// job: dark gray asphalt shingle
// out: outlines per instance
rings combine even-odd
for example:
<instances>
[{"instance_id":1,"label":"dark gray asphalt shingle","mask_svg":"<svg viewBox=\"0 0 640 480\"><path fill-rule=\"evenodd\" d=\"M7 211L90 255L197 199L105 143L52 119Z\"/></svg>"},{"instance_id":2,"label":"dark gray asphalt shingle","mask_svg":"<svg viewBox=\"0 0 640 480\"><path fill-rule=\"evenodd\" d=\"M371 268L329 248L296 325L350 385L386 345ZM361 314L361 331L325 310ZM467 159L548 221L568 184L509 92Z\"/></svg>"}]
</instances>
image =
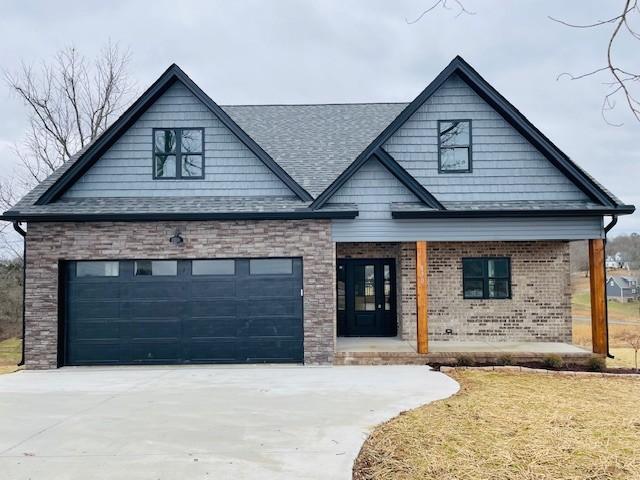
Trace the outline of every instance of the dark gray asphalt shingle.
<instances>
[{"instance_id":1,"label":"dark gray asphalt shingle","mask_svg":"<svg viewBox=\"0 0 640 480\"><path fill-rule=\"evenodd\" d=\"M395 118L408 105L405 103L374 103L370 104L282 105L230 106L222 107L288 174L314 197L322 193Z\"/></svg>"}]
</instances>

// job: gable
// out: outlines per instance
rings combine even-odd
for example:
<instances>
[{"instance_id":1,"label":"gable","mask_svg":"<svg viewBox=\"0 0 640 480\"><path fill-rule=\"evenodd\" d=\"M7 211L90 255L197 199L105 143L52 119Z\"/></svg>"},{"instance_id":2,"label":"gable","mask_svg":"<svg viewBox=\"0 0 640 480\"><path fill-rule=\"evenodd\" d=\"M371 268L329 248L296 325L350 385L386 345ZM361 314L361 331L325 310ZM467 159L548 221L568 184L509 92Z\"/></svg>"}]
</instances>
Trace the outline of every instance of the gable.
<instances>
[{"instance_id":1,"label":"gable","mask_svg":"<svg viewBox=\"0 0 640 480\"><path fill-rule=\"evenodd\" d=\"M357 204L359 213L357 219L391 219L391 204L395 202L421 202L418 198L398 179L375 158L369 158L331 197L328 204L337 203Z\"/></svg>"},{"instance_id":2,"label":"gable","mask_svg":"<svg viewBox=\"0 0 640 480\"><path fill-rule=\"evenodd\" d=\"M505 119L470 87L459 75L453 74L426 100L384 144L384 149L404 168L439 200L444 202L477 201L497 202L502 201L587 201L588 197ZM448 119L470 119L472 123L472 173L438 174L438 144L437 121Z\"/></svg>"},{"instance_id":3,"label":"gable","mask_svg":"<svg viewBox=\"0 0 640 480\"><path fill-rule=\"evenodd\" d=\"M223 123L216 115L181 82L177 81L166 90L95 162L64 194L62 198L180 196L293 196L293 192L244 144ZM200 180L154 180L152 164L152 128L181 128L200 127L205 129L204 163L205 177Z\"/></svg>"}]
</instances>

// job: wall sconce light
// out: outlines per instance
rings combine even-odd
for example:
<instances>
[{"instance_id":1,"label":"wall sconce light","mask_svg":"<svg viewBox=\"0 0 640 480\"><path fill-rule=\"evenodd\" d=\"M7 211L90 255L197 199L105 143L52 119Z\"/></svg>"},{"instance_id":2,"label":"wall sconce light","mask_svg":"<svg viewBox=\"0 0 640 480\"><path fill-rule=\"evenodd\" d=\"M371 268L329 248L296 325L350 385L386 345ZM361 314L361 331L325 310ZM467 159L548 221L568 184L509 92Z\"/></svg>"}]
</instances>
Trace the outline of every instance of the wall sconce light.
<instances>
[{"instance_id":1,"label":"wall sconce light","mask_svg":"<svg viewBox=\"0 0 640 480\"><path fill-rule=\"evenodd\" d=\"M169 240L172 245L179 246L183 244L184 243L184 239L182 238L180 230L176 230L174 234Z\"/></svg>"}]
</instances>

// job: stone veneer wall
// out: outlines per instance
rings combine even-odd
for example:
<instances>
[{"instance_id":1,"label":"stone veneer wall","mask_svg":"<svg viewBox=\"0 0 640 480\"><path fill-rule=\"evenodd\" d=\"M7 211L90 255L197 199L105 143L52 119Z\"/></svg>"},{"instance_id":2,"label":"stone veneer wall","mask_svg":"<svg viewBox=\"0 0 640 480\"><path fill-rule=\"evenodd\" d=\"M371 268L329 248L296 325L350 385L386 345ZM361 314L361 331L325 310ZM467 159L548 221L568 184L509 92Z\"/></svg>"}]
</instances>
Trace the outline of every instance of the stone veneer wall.
<instances>
[{"instance_id":1,"label":"stone veneer wall","mask_svg":"<svg viewBox=\"0 0 640 480\"><path fill-rule=\"evenodd\" d=\"M303 258L304 305L304 360L310 364L332 364L335 348L335 244L331 238L331 229L329 220L301 220L297 221L219 221L119 223L110 222L92 223L29 223L27 232L26 291L26 333L25 358L27 368L53 368L57 367L58 341L58 268L60 260L115 259L185 259L194 258L287 256ZM176 247L168 242L176 229L180 230L185 241L182 246Z\"/></svg>"},{"instance_id":2,"label":"stone veneer wall","mask_svg":"<svg viewBox=\"0 0 640 480\"><path fill-rule=\"evenodd\" d=\"M560 241L523 241L519 242L428 242L428 310L429 340L482 341L532 341L571 342L571 302L569 256L569 243ZM462 283L462 257L506 256L511 257L512 299L463 300ZM454 330L452 335L444 334L447 328Z\"/></svg>"}]
</instances>

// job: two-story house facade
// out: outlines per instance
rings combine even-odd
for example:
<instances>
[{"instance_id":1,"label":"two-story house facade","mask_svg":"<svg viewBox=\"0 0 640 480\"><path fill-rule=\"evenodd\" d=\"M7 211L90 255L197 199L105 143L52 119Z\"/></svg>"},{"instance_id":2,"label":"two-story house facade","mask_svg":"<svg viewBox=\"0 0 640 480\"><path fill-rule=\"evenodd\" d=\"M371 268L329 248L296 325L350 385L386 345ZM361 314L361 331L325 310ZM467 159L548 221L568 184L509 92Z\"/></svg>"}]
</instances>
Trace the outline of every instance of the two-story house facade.
<instances>
[{"instance_id":1,"label":"two-story house facade","mask_svg":"<svg viewBox=\"0 0 640 480\"><path fill-rule=\"evenodd\" d=\"M176 66L171 66L113 125L2 216L26 235L25 330L25 364L32 368L98 364L290 362L325 365L346 360L342 339L393 339L411 346L416 357L427 361L438 345L494 345L499 352L503 343L566 344L571 342L569 240L590 241L594 338L594 353L606 354L606 326L604 260L605 218L631 213L635 207L624 204L569 159L461 58L457 57L410 103L219 106Z\"/></svg>"}]
</instances>

